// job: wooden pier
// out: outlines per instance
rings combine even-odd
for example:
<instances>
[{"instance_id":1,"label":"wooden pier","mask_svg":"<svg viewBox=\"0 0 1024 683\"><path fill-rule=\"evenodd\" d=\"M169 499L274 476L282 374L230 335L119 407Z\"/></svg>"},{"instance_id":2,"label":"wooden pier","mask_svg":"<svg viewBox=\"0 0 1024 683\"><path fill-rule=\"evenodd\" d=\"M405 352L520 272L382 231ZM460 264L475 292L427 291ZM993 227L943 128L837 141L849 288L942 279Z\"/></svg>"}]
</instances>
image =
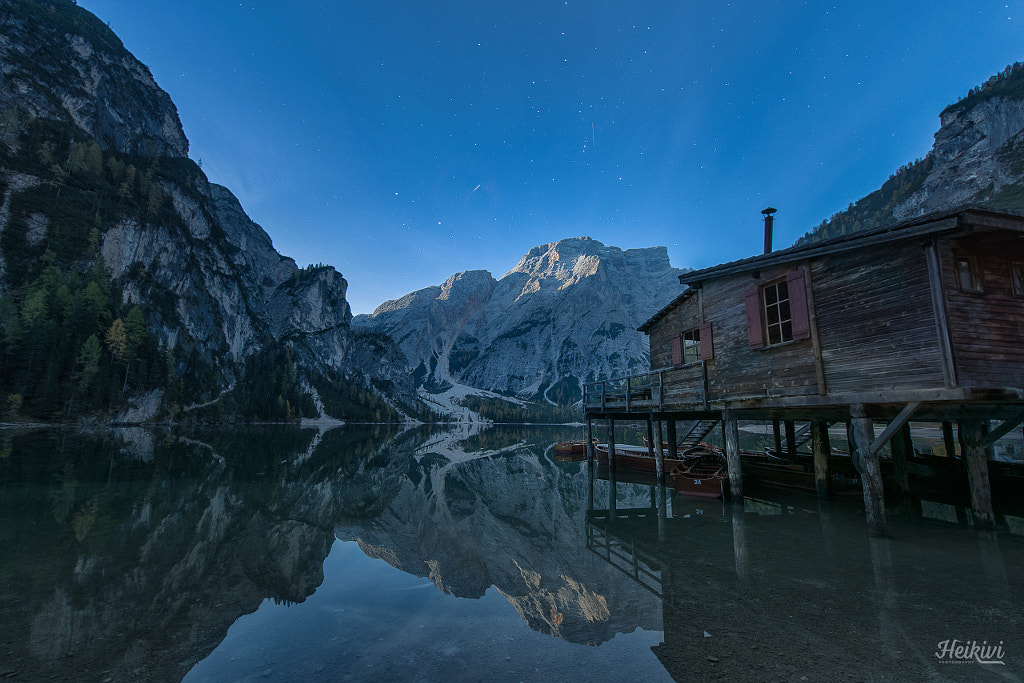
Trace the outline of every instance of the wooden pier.
<instances>
[{"instance_id":1,"label":"wooden pier","mask_svg":"<svg viewBox=\"0 0 1024 683\"><path fill-rule=\"evenodd\" d=\"M747 420L771 422L776 454L794 456L799 439L810 439L819 496L828 496L830 442L828 425L846 424L852 461L860 475L868 525L874 534L887 533L879 452L888 444L897 488L908 487L908 460L914 456L910 430L922 422L943 424L944 452L951 457L958 449L968 477L974 525L981 530L995 527L987 450L998 440L1024 423L1024 217L972 206L682 274L680 295L639 328L650 336L651 371L642 375L586 385L584 400L588 443L596 419L609 425L609 445L614 450L616 420L647 421L650 444L668 441L670 451L721 423L733 497L743 495L738 424ZM662 451L651 446L651 455L661 461Z\"/></svg>"}]
</instances>

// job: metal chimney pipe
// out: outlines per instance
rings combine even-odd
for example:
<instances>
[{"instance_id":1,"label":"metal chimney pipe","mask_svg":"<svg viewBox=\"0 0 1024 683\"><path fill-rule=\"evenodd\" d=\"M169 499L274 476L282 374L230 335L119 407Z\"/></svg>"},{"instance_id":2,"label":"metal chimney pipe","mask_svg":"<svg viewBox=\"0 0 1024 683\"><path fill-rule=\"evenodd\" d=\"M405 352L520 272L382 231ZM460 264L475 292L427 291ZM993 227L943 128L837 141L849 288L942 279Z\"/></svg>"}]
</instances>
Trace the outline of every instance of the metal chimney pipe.
<instances>
[{"instance_id":1,"label":"metal chimney pipe","mask_svg":"<svg viewBox=\"0 0 1024 683\"><path fill-rule=\"evenodd\" d=\"M772 253L773 222L773 215L777 210L769 206L760 212L764 215L764 253Z\"/></svg>"}]
</instances>

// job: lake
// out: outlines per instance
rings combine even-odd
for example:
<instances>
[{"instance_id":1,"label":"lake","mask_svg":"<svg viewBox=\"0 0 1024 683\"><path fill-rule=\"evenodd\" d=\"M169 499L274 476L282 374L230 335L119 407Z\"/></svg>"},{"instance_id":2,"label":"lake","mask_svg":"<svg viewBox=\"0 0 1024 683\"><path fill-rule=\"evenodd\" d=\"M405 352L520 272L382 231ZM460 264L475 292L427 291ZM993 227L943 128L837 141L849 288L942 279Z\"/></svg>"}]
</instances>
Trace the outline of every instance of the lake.
<instances>
[{"instance_id":1,"label":"lake","mask_svg":"<svg viewBox=\"0 0 1024 683\"><path fill-rule=\"evenodd\" d=\"M279 426L184 432L161 429L0 431L0 681L387 681L1019 680L1024 666L1024 524L1005 515L996 534L976 534L957 501L914 500L888 506L890 538L871 538L858 499L819 506L815 496L751 488L742 504L689 500L621 469L612 483L606 470L554 459L553 443L583 436L577 428L498 426L487 430L349 426L324 432Z\"/></svg>"}]
</instances>

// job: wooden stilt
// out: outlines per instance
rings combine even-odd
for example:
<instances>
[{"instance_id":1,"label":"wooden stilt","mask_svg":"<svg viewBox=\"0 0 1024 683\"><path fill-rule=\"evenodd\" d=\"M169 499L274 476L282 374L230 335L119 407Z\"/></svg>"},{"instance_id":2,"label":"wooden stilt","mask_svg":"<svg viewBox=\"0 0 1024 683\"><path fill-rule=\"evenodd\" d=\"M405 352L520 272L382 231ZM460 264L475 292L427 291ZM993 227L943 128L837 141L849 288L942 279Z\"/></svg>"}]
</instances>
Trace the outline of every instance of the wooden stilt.
<instances>
[{"instance_id":1,"label":"wooden stilt","mask_svg":"<svg viewBox=\"0 0 1024 683\"><path fill-rule=\"evenodd\" d=\"M587 504L588 511L592 513L594 510L594 493L595 473L595 469L588 460L587 474L588 473Z\"/></svg>"},{"instance_id":2,"label":"wooden stilt","mask_svg":"<svg viewBox=\"0 0 1024 683\"><path fill-rule=\"evenodd\" d=\"M789 458L794 459L796 456L795 422L791 420L786 420L784 423L786 443L786 451Z\"/></svg>"},{"instance_id":3,"label":"wooden stilt","mask_svg":"<svg viewBox=\"0 0 1024 683\"><path fill-rule=\"evenodd\" d=\"M853 404L850 410L854 444L850 445L857 450L862 470L861 475L866 516L870 533L877 536L887 535L887 526L885 514L883 485L877 453L872 453L870 447L874 439L873 429L871 419L867 417L866 410L863 404Z\"/></svg>"},{"instance_id":4,"label":"wooden stilt","mask_svg":"<svg viewBox=\"0 0 1024 683\"><path fill-rule=\"evenodd\" d=\"M592 418L588 416L586 420L585 437L586 443L585 450L588 463L593 463L594 459L593 438L593 423Z\"/></svg>"},{"instance_id":5,"label":"wooden stilt","mask_svg":"<svg viewBox=\"0 0 1024 683\"><path fill-rule=\"evenodd\" d=\"M647 444L648 450L648 455L654 458L655 452L653 421L653 417L649 414L646 419Z\"/></svg>"},{"instance_id":6,"label":"wooden stilt","mask_svg":"<svg viewBox=\"0 0 1024 683\"><path fill-rule=\"evenodd\" d=\"M668 473L665 472L664 460L663 437L662 421L660 419L656 421L655 437L656 435L657 447L655 452L657 476L659 483L665 483Z\"/></svg>"},{"instance_id":7,"label":"wooden stilt","mask_svg":"<svg viewBox=\"0 0 1024 683\"><path fill-rule=\"evenodd\" d=\"M667 434L669 458L676 459L678 455L677 444L677 436L676 421L672 419L668 421L667 428Z\"/></svg>"},{"instance_id":8,"label":"wooden stilt","mask_svg":"<svg viewBox=\"0 0 1024 683\"><path fill-rule=\"evenodd\" d=\"M663 542L665 538L665 534L667 514L667 508L666 489L663 483L659 482L659 484L651 489L656 492L657 520L658 537L659 542Z\"/></svg>"},{"instance_id":9,"label":"wooden stilt","mask_svg":"<svg viewBox=\"0 0 1024 683\"><path fill-rule=\"evenodd\" d=\"M824 421L814 421L811 426L813 457L817 493L819 498L823 500L829 498L829 477L828 456L831 450L828 431L828 423Z\"/></svg>"},{"instance_id":10,"label":"wooden stilt","mask_svg":"<svg viewBox=\"0 0 1024 683\"><path fill-rule=\"evenodd\" d=\"M739 438L738 423L736 419L723 415L723 420L725 427L725 446L727 466L730 482L730 496L733 501L743 501L742 473L739 449Z\"/></svg>"},{"instance_id":11,"label":"wooden stilt","mask_svg":"<svg viewBox=\"0 0 1024 683\"><path fill-rule=\"evenodd\" d=\"M942 428L943 440L947 457L952 458L956 457L956 447L953 432L952 422L944 421L942 424Z\"/></svg>"},{"instance_id":12,"label":"wooden stilt","mask_svg":"<svg viewBox=\"0 0 1024 683\"><path fill-rule=\"evenodd\" d=\"M901 495L908 496L910 492L908 460L913 454L909 423L894 434L890 442L890 448L893 465L893 482Z\"/></svg>"},{"instance_id":13,"label":"wooden stilt","mask_svg":"<svg viewBox=\"0 0 1024 683\"><path fill-rule=\"evenodd\" d=\"M782 439L779 420L773 420L773 432L775 455L781 456L783 452L782 449Z\"/></svg>"},{"instance_id":14,"label":"wooden stilt","mask_svg":"<svg viewBox=\"0 0 1024 683\"><path fill-rule=\"evenodd\" d=\"M608 458L609 462L608 464L610 472L614 472L616 467L615 444L614 421L613 419L608 419Z\"/></svg>"},{"instance_id":15,"label":"wooden stilt","mask_svg":"<svg viewBox=\"0 0 1024 683\"><path fill-rule=\"evenodd\" d=\"M748 551L745 533L745 507L742 497L731 504L732 512L731 510L734 551L734 560L737 577L742 580L746 578L746 569L748 562Z\"/></svg>"},{"instance_id":16,"label":"wooden stilt","mask_svg":"<svg viewBox=\"0 0 1024 683\"><path fill-rule=\"evenodd\" d=\"M971 504L975 527L982 530L994 530L996 525L993 511L986 453L983 443L984 439L984 426L981 420L972 419L959 421L959 432L962 454L966 463L971 497Z\"/></svg>"},{"instance_id":17,"label":"wooden stilt","mask_svg":"<svg viewBox=\"0 0 1024 683\"><path fill-rule=\"evenodd\" d=\"M608 498L609 520L615 520L617 517L617 500L616 471L610 468L608 473L609 491Z\"/></svg>"}]
</instances>

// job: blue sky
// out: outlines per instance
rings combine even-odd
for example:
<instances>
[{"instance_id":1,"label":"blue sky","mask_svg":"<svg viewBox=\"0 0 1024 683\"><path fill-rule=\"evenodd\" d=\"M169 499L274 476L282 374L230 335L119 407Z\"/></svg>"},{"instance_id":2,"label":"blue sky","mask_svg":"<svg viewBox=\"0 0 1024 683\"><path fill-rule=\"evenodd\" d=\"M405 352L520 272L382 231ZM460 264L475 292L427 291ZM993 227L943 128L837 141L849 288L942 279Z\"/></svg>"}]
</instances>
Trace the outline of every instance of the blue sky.
<instances>
[{"instance_id":1,"label":"blue sky","mask_svg":"<svg viewBox=\"0 0 1024 683\"><path fill-rule=\"evenodd\" d=\"M352 2L80 0L79 4L106 21L175 101L195 158L212 180L233 190L252 219L267 229L277 249L300 264L324 262L343 272L354 313L369 313L381 302L445 280L456 271L484 268L500 278L532 246L582 234L624 248L664 245L676 267L704 267L758 253L762 239L761 208L777 207L775 245L785 246L832 214L880 186L895 169L928 153L941 110L1010 63L1024 60L1024 2L884 2L694 2L569 0L504 2Z\"/></svg>"}]
</instances>

